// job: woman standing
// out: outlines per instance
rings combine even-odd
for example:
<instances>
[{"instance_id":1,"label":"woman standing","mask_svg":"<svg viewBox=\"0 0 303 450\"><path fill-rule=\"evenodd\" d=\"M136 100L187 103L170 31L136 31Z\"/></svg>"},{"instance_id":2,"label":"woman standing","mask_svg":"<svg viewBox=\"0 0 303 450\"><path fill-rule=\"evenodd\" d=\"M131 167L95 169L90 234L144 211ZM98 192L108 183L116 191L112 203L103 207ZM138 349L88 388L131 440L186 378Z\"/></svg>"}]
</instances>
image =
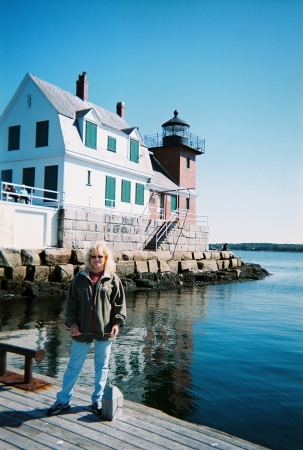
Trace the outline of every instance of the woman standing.
<instances>
[{"instance_id":1,"label":"woman standing","mask_svg":"<svg viewBox=\"0 0 303 450\"><path fill-rule=\"evenodd\" d=\"M57 399L53 406L48 409L48 415L54 415L65 409L69 408L74 386L80 373L91 345L94 343L95 384L92 396L92 407L97 414L101 414L101 402L107 379L109 359L112 343L119 332L119 327L124 326L126 317L126 306L124 290L120 279L115 273L115 264L112 254L104 242L96 242L88 251L85 258L85 269L77 274L70 285L65 306L65 325L70 328L70 333L73 339L69 363L64 375L62 389L57 395Z\"/></svg>"}]
</instances>

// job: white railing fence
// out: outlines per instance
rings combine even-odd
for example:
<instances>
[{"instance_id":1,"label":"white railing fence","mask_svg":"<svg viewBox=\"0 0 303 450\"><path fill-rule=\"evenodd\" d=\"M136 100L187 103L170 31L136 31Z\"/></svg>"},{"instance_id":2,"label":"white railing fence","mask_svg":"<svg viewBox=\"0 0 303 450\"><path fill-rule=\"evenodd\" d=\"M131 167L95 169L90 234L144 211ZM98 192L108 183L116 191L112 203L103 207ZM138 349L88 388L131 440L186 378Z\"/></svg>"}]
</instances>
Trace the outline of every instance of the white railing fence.
<instances>
[{"instance_id":1,"label":"white railing fence","mask_svg":"<svg viewBox=\"0 0 303 450\"><path fill-rule=\"evenodd\" d=\"M59 208L60 200L60 192L47 189L43 189L16 183L5 182L1 181L1 201L21 203L38 206L43 206ZM27 191L23 191L24 188Z\"/></svg>"}]
</instances>

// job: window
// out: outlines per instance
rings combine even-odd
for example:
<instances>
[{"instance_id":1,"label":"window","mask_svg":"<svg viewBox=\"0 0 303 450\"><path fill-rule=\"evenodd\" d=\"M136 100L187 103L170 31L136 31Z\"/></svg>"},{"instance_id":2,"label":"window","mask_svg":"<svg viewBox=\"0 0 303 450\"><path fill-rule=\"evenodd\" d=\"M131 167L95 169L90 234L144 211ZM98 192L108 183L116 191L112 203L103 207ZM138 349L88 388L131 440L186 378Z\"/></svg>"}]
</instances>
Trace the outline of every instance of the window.
<instances>
[{"instance_id":1,"label":"window","mask_svg":"<svg viewBox=\"0 0 303 450\"><path fill-rule=\"evenodd\" d=\"M110 136L108 136L108 143L107 148L109 151L116 152L116 139Z\"/></svg>"},{"instance_id":2,"label":"window","mask_svg":"<svg viewBox=\"0 0 303 450\"><path fill-rule=\"evenodd\" d=\"M137 163L139 162L139 142L131 139L130 142L130 160Z\"/></svg>"},{"instance_id":3,"label":"window","mask_svg":"<svg viewBox=\"0 0 303 450\"><path fill-rule=\"evenodd\" d=\"M115 198L116 184L116 180L114 177L106 176L106 180L105 199L105 206L111 207L115 207Z\"/></svg>"},{"instance_id":4,"label":"window","mask_svg":"<svg viewBox=\"0 0 303 450\"><path fill-rule=\"evenodd\" d=\"M126 180L122 180L121 191L121 201L124 202L130 203L131 191L131 182Z\"/></svg>"},{"instance_id":5,"label":"window","mask_svg":"<svg viewBox=\"0 0 303 450\"><path fill-rule=\"evenodd\" d=\"M186 169L190 169L190 158L186 158Z\"/></svg>"},{"instance_id":6,"label":"window","mask_svg":"<svg viewBox=\"0 0 303 450\"><path fill-rule=\"evenodd\" d=\"M185 206L186 210L189 210L190 208L190 199L188 198L186 198L186 200L185 204L186 202Z\"/></svg>"},{"instance_id":7,"label":"window","mask_svg":"<svg viewBox=\"0 0 303 450\"><path fill-rule=\"evenodd\" d=\"M8 150L16 150L20 149L20 125L15 126L9 127L8 136Z\"/></svg>"},{"instance_id":8,"label":"window","mask_svg":"<svg viewBox=\"0 0 303 450\"><path fill-rule=\"evenodd\" d=\"M177 208L177 196L173 195L171 195L171 210L172 212L176 210Z\"/></svg>"},{"instance_id":9,"label":"window","mask_svg":"<svg viewBox=\"0 0 303 450\"><path fill-rule=\"evenodd\" d=\"M32 104L32 102L31 95L27 95L27 108L31 108Z\"/></svg>"},{"instance_id":10,"label":"window","mask_svg":"<svg viewBox=\"0 0 303 450\"><path fill-rule=\"evenodd\" d=\"M39 147L48 146L48 141L49 125L49 121L42 121L36 123L36 147Z\"/></svg>"},{"instance_id":11,"label":"window","mask_svg":"<svg viewBox=\"0 0 303 450\"><path fill-rule=\"evenodd\" d=\"M91 171L87 171L87 185L90 186L91 186Z\"/></svg>"},{"instance_id":12,"label":"window","mask_svg":"<svg viewBox=\"0 0 303 450\"><path fill-rule=\"evenodd\" d=\"M58 165L53 165L55 166L45 166L44 181L44 194L42 194L49 199L44 201L52 201L50 199L57 199L57 194L54 192L50 192L47 190L56 191L57 191L58 173Z\"/></svg>"},{"instance_id":13,"label":"window","mask_svg":"<svg viewBox=\"0 0 303 450\"><path fill-rule=\"evenodd\" d=\"M10 170L1 170L1 180L2 182L6 182L11 183L12 181L12 169L8 169Z\"/></svg>"},{"instance_id":14,"label":"window","mask_svg":"<svg viewBox=\"0 0 303 450\"><path fill-rule=\"evenodd\" d=\"M25 168L23 169L22 184L25 184L23 185L34 187L35 179L35 168L33 167L29 167L31 168ZM33 190L26 189L31 192L28 193L32 193Z\"/></svg>"},{"instance_id":15,"label":"window","mask_svg":"<svg viewBox=\"0 0 303 450\"><path fill-rule=\"evenodd\" d=\"M139 205L144 205L144 185L142 184L136 183L136 190L135 203Z\"/></svg>"},{"instance_id":16,"label":"window","mask_svg":"<svg viewBox=\"0 0 303 450\"><path fill-rule=\"evenodd\" d=\"M97 125L90 122L86 121L86 127L85 142L85 146L90 147L88 148L96 149L97 147Z\"/></svg>"}]
</instances>

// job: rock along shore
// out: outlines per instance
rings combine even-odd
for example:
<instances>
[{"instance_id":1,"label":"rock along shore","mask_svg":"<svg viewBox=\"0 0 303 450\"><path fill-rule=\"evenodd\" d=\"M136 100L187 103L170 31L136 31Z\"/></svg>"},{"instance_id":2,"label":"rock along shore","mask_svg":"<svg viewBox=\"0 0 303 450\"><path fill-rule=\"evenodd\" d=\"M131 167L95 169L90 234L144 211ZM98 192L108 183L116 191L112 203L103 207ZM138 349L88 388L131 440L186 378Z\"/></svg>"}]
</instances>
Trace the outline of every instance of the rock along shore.
<instances>
[{"instance_id":1,"label":"rock along shore","mask_svg":"<svg viewBox=\"0 0 303 450\"><path fill-rule=\"evenodd\" d=\"M126 291L141 289L170 289L182 286L224 283L249 280L260 280L270 274L259 265L246 263L229 251L179 252L172 254L168 251L113 251L117 267L117 273L121 279ZM75 274L84 268L84 250L77 250L50 248L42 250L10 249L0 248L0 299L28 298L65 295Z\"/></svg>"}]
</instances>

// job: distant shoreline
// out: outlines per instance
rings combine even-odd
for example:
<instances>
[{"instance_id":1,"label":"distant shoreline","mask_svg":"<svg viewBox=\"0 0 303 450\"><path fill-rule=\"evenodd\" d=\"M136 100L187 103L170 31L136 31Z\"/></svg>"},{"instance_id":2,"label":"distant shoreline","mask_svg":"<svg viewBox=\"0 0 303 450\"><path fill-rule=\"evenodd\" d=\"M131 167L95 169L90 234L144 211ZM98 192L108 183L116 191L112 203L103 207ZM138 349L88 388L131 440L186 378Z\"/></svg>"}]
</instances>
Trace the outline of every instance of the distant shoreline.
<instances>
[{"instance_id":1,"label":"distant shoreline","mask_svg":"<svg viewBox=\"0 0 303 450\"><path fill-rule=\"evenodd\" d=\"M303 244L286 244L264 243L237 243L239 244L231 243L227 243L228 246L228 250L235 251L264 251L287 252L303 252ZM219 243L215 244L209 244L209 248L216 250L221 250L225 243Z\"/></svg>"}]
</instances>

